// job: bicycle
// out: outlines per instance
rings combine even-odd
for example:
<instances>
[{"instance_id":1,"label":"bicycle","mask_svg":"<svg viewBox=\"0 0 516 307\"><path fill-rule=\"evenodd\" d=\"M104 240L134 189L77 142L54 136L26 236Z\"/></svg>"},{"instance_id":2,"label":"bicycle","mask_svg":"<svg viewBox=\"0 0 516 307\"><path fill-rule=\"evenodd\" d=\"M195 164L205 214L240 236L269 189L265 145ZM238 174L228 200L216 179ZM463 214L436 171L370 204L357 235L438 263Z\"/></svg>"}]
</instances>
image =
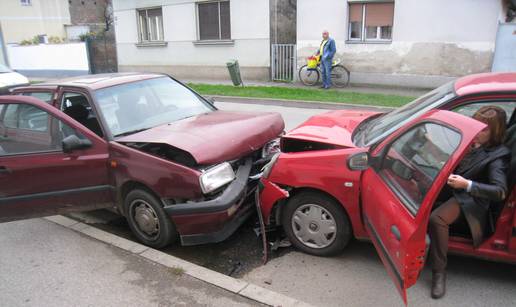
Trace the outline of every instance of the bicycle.
<instances>
[{"instance_id":1,"label":"bicycle","mask_svg":"<svg viewBox=\"0 0 516 307\"><path fill-rule=\"evenodd\" d=\"M304 85L311 86L315 85L319 82L321 74L321 67L320 60L319 56L318 56L308 58L309 64L302 66L299 70L299 79ZM338 88L342 88L348 86L350 81L350 71L340 63L342 60L338 59L332 62L331 78L332 84Z\"/></svg>"}]
</instances>

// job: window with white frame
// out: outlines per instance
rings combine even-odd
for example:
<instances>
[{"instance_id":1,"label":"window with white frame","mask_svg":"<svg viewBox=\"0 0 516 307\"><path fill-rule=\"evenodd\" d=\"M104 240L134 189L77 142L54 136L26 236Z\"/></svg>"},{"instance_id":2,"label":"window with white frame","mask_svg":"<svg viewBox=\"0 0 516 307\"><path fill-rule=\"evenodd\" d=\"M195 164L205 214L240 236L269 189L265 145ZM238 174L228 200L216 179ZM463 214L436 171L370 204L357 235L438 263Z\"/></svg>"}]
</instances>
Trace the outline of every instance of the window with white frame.
<instances>
[{"instance_id":1,"label":"window with white frame","mask_svg":"<svg viewBox=\"0 0 516 307\"><path fill-rule=\"evenodd\" d=\"M140 42L164 41L163 23L162 10L161 8L153 8L149 9L141 9L137 11L138 15L139 37Z\"/></svg>"},{"instance_id":2,"label":"window with white frame","mask_svg":"<svg viewBox=\"0 0 516 307\"><path fill-rule=\"evenodd\" d=\"M30 6L31 4L31 0L20 0L20 4L23 6Z\"/></svg>"},{"instance_id":3,"label":"window with white frame","mask_svg":"<svg viewBox=\"0 0 516 307\"><path fill-rule=\"evenodd\" d=\"M231 40L230 9L230 1L209 1L207 2L201 2L197 3L198 34L198 40Z\"/></svg>"},{"instance_id":4,"label":"window with white frame","mask_svg":"<svg viewBox=\"0 0 516 307\"><path fill-rule=\"evenodd\" d=\"M348 39L352 41L392 41L392 33L394 10L394 2L366 2L364 3L349 3L349 14L348 18L349 22L348 27Z\"/></svg>"}]
</instances>

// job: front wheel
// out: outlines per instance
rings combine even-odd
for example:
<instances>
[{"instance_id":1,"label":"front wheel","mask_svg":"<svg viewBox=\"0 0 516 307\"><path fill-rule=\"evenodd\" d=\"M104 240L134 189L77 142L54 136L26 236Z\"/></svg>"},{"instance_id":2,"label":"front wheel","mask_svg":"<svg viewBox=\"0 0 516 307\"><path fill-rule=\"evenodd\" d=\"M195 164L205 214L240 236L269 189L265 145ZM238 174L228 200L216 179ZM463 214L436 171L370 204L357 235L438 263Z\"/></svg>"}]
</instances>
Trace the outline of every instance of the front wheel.
<instances>
[{"instance_id":1,"label":"front wheel","mask_svg":"<svg viewBox=\"0 0 516 307\"><path fill-rule=\"evenodd\" d=\"M295 247L309 254L320 256L331 256L339 253L346 247L350 240L352 235L350 222L342 207L334 200L328 196L322 193L309 191L310 192L302 192L292 197L287 203L282 216L282 223L286 234Z\"/></svg>"},{"instance_id":2,"label":"front wheel","mask_svg":"<svg viewBox=\"0 0 516 307\"><path fill-rule=\"evenodd\" d=\"M350 81L350 73L348 69L341 65L337 65L333 67L332 66L331 77L331 78L333 85L340 88L348 86Z\"/></svg>"},{"instance_id":3,"label":"front wheel","mask_svg":"<svg viewBox=\"0 0 516 307\"><path fill-rule=\"evenodd\" d=\"M163 209L160 201L153 195L147 191L142 189L136 189L129 192L125 198L124 203L127 221L133 233L139 241L148 246L155 248L162 248L174 242L177 236L176 230L170 219Z\"/></svg>"},{"instance_id":4,"label":"front wheel","mask_svg":"<svg viewBox=\"0 0 516 307\"><path fill-rule=\"evenodd\" d=\"M299 78L301 82L305 85L310 86L316 85L319 80L320 77L318 69L314 68L309 68L306 64L299 69Z\"/></svg>"}]
</instances>

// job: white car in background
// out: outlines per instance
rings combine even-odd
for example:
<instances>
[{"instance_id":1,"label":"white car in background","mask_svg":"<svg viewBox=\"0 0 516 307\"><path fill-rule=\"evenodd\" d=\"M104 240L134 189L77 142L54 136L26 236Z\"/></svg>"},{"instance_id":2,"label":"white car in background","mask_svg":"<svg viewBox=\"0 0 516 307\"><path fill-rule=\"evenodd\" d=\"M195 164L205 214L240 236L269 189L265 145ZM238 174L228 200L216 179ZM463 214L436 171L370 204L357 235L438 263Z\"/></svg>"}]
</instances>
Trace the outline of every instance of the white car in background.
<instances>
[{"instance_id":1,"label":"white car in background","mask_svg":"<svg viewBox=\"0 0 516 307\"><path fill-rule=\"evenodd\" d=\"M4 94L8 94L11 89L18 86L28 85L29 83L28 78L12 70L6 66L0 63L0 95Z\"/></svg>"}]
</instances>

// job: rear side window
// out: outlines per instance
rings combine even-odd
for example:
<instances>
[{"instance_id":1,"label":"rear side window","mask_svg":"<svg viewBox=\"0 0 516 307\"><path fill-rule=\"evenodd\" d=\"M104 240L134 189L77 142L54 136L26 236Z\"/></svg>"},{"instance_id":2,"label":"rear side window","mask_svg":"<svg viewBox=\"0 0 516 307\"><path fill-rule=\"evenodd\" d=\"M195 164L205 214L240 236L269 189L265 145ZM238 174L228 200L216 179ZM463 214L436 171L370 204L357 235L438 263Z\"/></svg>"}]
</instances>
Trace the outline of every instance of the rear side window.
<instances>
[{"instance_id":1,"label":"rear side window","mask_svg":"<svg viewBox=\"0 0 516 307\"><path fill-rule=\"evenodd\" d=\"M10 104L1 106L5 112L1 112L0 123L0 156L36 153L58 151L62 150L61 142L64 137L75 133L75 131L67 125L45 111L31 105L23 104Z\"/></svg>"},{"instance_id":2,"label":"rear side window","mask_svg":"<svg viewBox=\"0 0 516 307\"><path fill-rule=\"evenodd\" d=\"M24 92L19 95L28 96L30 96L41 100L50 104L52 101L53 93L51 92Z\"/></svg>"},{"instance_id":3,"label":"rear side window","mask_svg":"<svg viewBox=\"0 0 516 307\"><path fill-rule=\"evenodd\" d=\"M380 174L384 180L399 197L402 202L412 214L416 215L423 200L442 168L448 161L450 157L460 145L462 135L448 127L439 124L431 123L425 123L414 127L391 143L381 168Z\"/></svg>"}]
</instances>

